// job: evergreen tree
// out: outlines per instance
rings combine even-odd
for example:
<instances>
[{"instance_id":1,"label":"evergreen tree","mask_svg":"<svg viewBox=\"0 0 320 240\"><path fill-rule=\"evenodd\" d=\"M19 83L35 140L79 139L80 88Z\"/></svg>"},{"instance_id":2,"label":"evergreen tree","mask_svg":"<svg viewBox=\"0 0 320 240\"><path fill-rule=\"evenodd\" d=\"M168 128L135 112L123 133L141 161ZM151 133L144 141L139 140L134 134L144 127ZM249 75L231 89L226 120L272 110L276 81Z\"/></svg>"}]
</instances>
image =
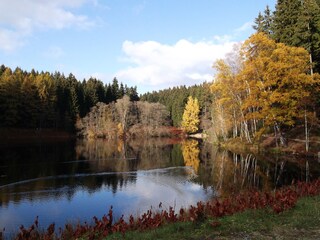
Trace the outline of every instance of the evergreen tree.
<instances>
[{"instance_id":1,"label":"evergreen tree","mask_svg":"<svg viewBox=\"0 0 320 240\"><path fill-rule=\"evenodd\" d=\"M21 95L22 99L24 99L21 103L19 112L21 117L20 119L21 121L19 125L19 127L30 128L37 128L40 117L39 115L40 113L41 100L38 94L37 88L35 84L35 77L32 73L27 76L24 79L21 86Z\"/></svg>"},{"instance_id":2,"label":"evergreen tree","mask_svg":"<svg viewBox=\"0 0 320 240\"><path fill-rule=\"evenodd\" d=\"M260 11L257 18L255 19L253 27L257 32L261 32L267 34L267 35L271 35L272 34L272 30L271 28L273 20L273 18L272 14L268 5L267 5L263 15Z\"/></svg>"},{"instance_id":3,"label":"evergreen tree","mask_svg":"<svg viewBox=\"0 0 320 240\"><path fill-rule=\"evenodd\" d=\"M106 84L108 85L105 85L105 89L106 95L105 101L106 103L110 103L115 100L114 99L114 98L111 85L110 84Z\"/></svg>"},{"instance_id":4,"label":"evergreen tree","mask_svg":"<svg viewBox=\"0 0 320 240\"><path fill-rule=\"evenodd\" d=\"M56 72L53 76L54 79L56 83L56 99L57 97L56 104L56 124L57 128L63 129L65 126L65 119L67 118L68 114L67 115L69 103L68 102L69 96L67 83L66 79L64 75L59 73L60 72Z\"/></svg>"},{"instance_id":5,"label":"evergreen tree","mask_svg":"<svg viewBox=\"0 0 320 240\"><path fill-rule=\"evenodd\" d=\"M2 64L0 67L0 78L2 74L2 72L3 74L6 69L5 65Z\"/></svg>"},{"instance_id":6,"label":"evergreen tree","mask_svg":"<svg viewBox=\"0 0 320 240\"><path fill-rule=\"evenodd\" d=\"M253 29L257 31L258 32L262 32L264 31L264 27L263 25L264 21L264 17L260 11L257 17L256 17L254 22Z\"/></svg>"},{"instance_id":7,"label":"evergreen tree","mask_svg":"<svg viewBox=\"0 0 320 240\"><path fill-rule=\"evenodd\" d=\"M13 127L18 125L20 120L19 110L21 102L20 93L21 81L20 83L19 78L16 78L10 69L6 67L6 69L1 76L0 89L0 108L1 112L0 119L0 124L6 127Z\"/></svg>"},{"instance_id":8,"label":"evergreen tree","mask_svg":"<svg viewBox=\"0 0 320 240\"><path fill-rule=\"evenodd\" d=\"M79 83L73 74L70 73L67 79L66 79L68 83L67 89L68 99L67 98L68 105L68 109L67 114L65 120L65 127L70 130L74 130L74 126L76 122L76 120L79 114L79 106L77 94L78 85Z\"/></svg>"},{"instance_id":9,"label":"evergreen tree","mask_svg":"<svg viewBox=\"0 0 320 240\"><path fill-rule=\"evenodd\" d=\"M122 98L125 94L126 92L123 84L124 83L120 83L119 94L119 96L117 97Z\"/></svg>"},{"instance_id":10,"label":"evergreen tree","mask_svg":"<svg viewBox=\"0 0 320 240\"><path fill-rule=\"evenodd\" d=\"M84 86L86 85L86 81L85 79L81 82L82 83L78 82L76 91L77 93L77 99L79 107L79 113L80 117L84 117L88 112L88 110L86 104L85 91Z\"/></svg>"},{"instance_id":11,"label":"evergreen tree","mask_svg":"<svg viewBox=\"0 0 320 240\"><path fill-rule=\"evenodd\" d=\"M320 72L320 9L319 0L278 0L272 23L272 36L277 42L281 42L287 45L306 48L310 55L310 72Z\"/></svg>"},{"instance_id":12,"label":"evergreen tree","mask_svg":"<svg viewBox=\"0 0 320 240\"><path fill-rule=\"evenodd\" d=\"M36 127L41 128L49 128L53 127L55 121L55 117L54 108L56 100L56 94L55 96L56 91L56 87L55 82L54 82L50 73L46 72L47 73L41 72L43 73L38 74L35 79L35 83L38 91L38 93L41 103L39 107L38 126Z\"/></svg>"},{"instance_id":13,"label":"evergreen tree","mask_svg":"<svg viewBox=\"0 0 320 240\"><path fill-rule=\"evenodd\" d=\"M139 101L139 97L137 91L137 87L135 86L136 87L132 87L128 88L126 85L126 94L130 97L130 101Z\"/></svg>"},{"instance_id":14,"label":"evergreen tree","mask_svg":"<svg viewBox=\"0 0 320 240\"><path fill-rule=\"evenodd\" d=\"M293 46L299 46L304 48L310 53L311 73L320 71L320 5L314 0L305 0L301 2L300 12L297 23L293 40Z\"/></svg>"},{"instance_id":15,"label":"evergreen tree","mask_svg":"<svg viewBox=\"0 0 320 240\"><path fill-rule=\"evenodd\" d=\"M111 94L112 92L111 97L112 101L115 101L120 98L119 85L117 78L114 78L112 82L111 89Z\"/></svg>"},{"instance_id":16,"label":"evergreen tree","mask_svg":"<svg viewBox=\"0 0 320 240\"><path fill-rule=\"evenodd\" d=\"M84 92L84 97L85 111L86 113L90 111L90 108L94 106L98 101L99 103L99 97L96 90L96 80L92 78L91 78L87 81L85 81L83 86Z\"/></svg>"},{"instance_id":17,"label":"evergreen tree","mask_svg":"<svg viewBox=\"0 0 320 240\"><path fill-rule=\"evenodd\" d=\"M280 42L293 46L296 28L301 8L301 4L300 0L278 0L274 14L273 26L272 31L273 29L273 38L278 42Z\"/></svg>"}]
</instances>

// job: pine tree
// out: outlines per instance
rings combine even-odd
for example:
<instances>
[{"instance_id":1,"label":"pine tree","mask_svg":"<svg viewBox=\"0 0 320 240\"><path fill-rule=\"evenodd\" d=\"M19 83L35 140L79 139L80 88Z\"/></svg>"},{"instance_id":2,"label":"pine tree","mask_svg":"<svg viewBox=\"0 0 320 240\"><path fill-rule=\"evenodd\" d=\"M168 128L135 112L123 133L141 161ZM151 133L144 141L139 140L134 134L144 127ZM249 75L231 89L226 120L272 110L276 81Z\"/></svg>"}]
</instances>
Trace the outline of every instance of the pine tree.
<instances>
[{"instance_id":1,"label":"pine tree","mask_svg":"<svg viewBox=\"0 0 320 240\"><path fill-rule=\"evenodd\" d=\"M290 46L303 47L310 53L310 62L311 66L310 69L311 73L316 72L320 73L320 9L319 0L278 0L272 24L272 29L273 33L272 36L277 42L280 42Z\"/></svg>"},{"instance_id":2,"label":"pine tree","mask_svg":"<svg viewBox=\"0 0 320 240\"><path fill-rule=\"evenodd\" d=\"M39 116L39 109L41 105L41 101L35 84L35 75L31 74L29 74L29 75L25 77L22 83L21 88L21 96L23 100L21 103L19 113L21 117L20 121L21 119L20 127L29 128L36 128L38 127L37 123L40 117Z\"/></svg>"},{"instance_id":3,"label":"pine tree","mask_svg":"<svg viewBox=\"0 0 320 240\"><path fill-rule=\"evenodd\" d=\"M296 27L298 20L301 8L301 1L299 0L278 0L274 14L273 24L272 28L273 32L273 37L277 42L281 42L291 46L293 46Z\"/></svg>"},{"instance_id":4,"label":"pine tree","mask_svg":"<svg viewBox=\"0 0 320 240\"><path fill-rule=\"evenodd\" d=\"M266 34L268 35L272 34L272 32L271 28L273 20L273 16L268 5L267 5L263 15L260 11L257 18L255 19L253 27L257 32L261 32Z\"/></svg>"},{"instance_id":5,"label":"pine tree","mask_svg":"<svg viewBox=\"0 0 320 240\"><path fill-rule=\"evenodd\" d=\"M263 26L264 18L261 12L260 11L257 17L256 17L254 22L253 29L257 31L258 32L263 32Z\"/></svg>"},{"instance_id":6,"label":"pine tree","mask_svg":"<svg viewBox=\"0 0 320 240\"><path fill-rule=\"evenodd\" d=\"M316 73L320 71L320 5L314 0L305 0L301 2L300 11L293 41L293 46L299 46L304 48L310 53L311 75L314 69Z\"/></svg>"},{"instance_id":7,"label":"pine tree","mask_svg":"<svg viewBox=\"0 0 320 240\"><path fill-rule=\"evenodd\" d=\"M183 130L188 133L193 133L197 131L199 126L200 121L199 117L200 109L199 104L197 98L193 98L192 96L189 96L187 104L186 104L184 112L182 117L182 121L181 125Z\"/></svg>"},{"instance_id":8,"label":"pine tree","mask_svg":"<svg viewBox=\"0 0 320 240\"><path fill-rule=\"evenodd\" d=\"M112 82L111 88L112 94L112 101L116 101L117 99L121 99L120 98L119 86L117 78L115 77Z\"/></svg>"},{"instance_id":9,"label":"pine tree","mask_svg":"<svg viewBox=\"0 0 320 240\"><path fill-rule=\"evenodd\" d=\"M19 77L15 77L10 68L6 68L6 69L1 76L0 85L0 111L1 109L0 118L0 124L5 127L13 127L19 124L20 120L19 109L20 109L21 101L20 93L21 83Z\"/></svg>"}]
</instances>

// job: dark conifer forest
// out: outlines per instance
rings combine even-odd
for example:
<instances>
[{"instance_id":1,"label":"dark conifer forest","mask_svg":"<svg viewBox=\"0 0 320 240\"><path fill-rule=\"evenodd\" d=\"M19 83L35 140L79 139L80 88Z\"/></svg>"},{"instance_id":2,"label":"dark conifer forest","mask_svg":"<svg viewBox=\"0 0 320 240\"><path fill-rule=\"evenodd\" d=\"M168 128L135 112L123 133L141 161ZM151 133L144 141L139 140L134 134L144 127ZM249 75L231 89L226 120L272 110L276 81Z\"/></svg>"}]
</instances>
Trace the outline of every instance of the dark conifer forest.
<instances>
[{"instance_id":1,"label":"dark conifer forest","mask_svg":"<svg viewBox=\"0 0 320 240\"><path fill-rule=\"evenodd\" d=\"M71 73L67 77L60 73L38 72L34 70L30 72L25 71L17 67L13 70L1 64L0 69L0 128L23 128L38 129L47 128L71 131L75 131L75 124L77 119L85 116L90 110L95 105L99 102L108 103L115 101L126 95L134 102L139 99L136 87L129 87L119 82L115 77L110 84L105 84L101 81L95 78L91 78L80 81Z\"/></svg>"}]
</instances>

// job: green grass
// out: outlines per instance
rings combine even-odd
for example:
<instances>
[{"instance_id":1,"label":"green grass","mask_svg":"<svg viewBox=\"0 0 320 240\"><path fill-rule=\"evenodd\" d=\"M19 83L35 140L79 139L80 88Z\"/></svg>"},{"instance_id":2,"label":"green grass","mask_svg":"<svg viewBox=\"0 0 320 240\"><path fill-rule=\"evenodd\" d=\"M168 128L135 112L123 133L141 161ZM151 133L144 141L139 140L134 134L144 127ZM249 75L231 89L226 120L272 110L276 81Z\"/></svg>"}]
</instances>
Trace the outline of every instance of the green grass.
<instances>
[{"instance_id":1,"label":"green grass","mask_svg":"<svg viewBox=\"0 0 320 240\"><path fill-rule=\"evenodd\" d=\"M127 232L124 237L120 234L115 234L105 239L131 239L136 240L155 239L177 240L184 239L188 240L217 239L320 239L320 196L310 197L300 199L295 207L288 211L278 214L273 213L270 209L255 210L251 210L217 219L208 219L200 223L190 223L192 222L183 223L169 224L157 229L143 232ZM219 226L213 227L210 223L219 221Z\"/></svg>"}]
</instances>

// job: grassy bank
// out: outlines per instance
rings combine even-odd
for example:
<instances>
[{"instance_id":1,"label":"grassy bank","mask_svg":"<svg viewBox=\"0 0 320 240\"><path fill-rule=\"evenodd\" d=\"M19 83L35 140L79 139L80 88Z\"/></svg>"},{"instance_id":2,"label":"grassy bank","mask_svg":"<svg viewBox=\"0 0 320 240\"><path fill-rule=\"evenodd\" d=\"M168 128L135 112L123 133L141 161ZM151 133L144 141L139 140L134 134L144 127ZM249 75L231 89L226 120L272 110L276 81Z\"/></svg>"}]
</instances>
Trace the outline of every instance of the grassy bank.
<instances>
[{"instance_id":1,"label":"grassy bank","mask_svg":"<svg viewBox=\"0 0 320 240\"><path fill-rule=\"evenodd\" d=\"M316 239L320 238L320 228L319 224L320 218L320 196L300 198L295 207L279 214L274 213L271 209L249 210L229 216L224 217L217 219L207 219L202 222L194 223L186 222L171 224L153 230L149 230L145 232L128 232L123 236L117 233L105 239L130 239L134 240L153 239L171 239L175 240L186 239L194 240L211 239L298 239Z\"/></svg>"}]
</instances>

